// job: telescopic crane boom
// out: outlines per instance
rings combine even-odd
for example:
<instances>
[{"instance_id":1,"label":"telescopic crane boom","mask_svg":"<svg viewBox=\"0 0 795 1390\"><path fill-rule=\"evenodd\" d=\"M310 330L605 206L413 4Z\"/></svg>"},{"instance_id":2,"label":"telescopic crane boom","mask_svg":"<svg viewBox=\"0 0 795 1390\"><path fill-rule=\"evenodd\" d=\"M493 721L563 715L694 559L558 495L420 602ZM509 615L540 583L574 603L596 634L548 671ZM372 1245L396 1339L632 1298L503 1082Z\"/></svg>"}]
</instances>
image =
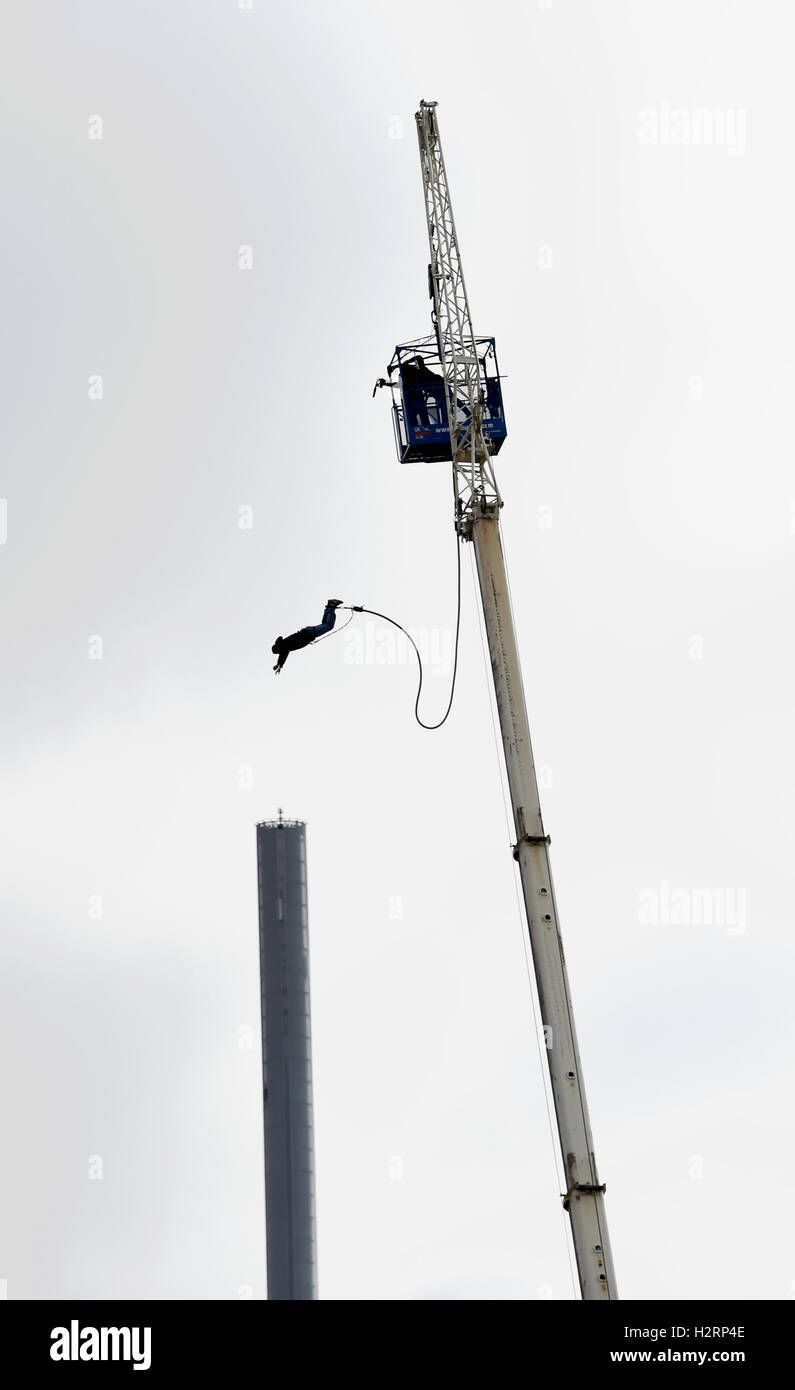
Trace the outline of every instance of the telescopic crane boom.
<instances>
[{"instance_id":1,"label":"telescopic crane boom","mask_svg":"<svg viewBox=\"0 0 795 1390\"><path fill-rule=\"evenodd\" d=\"M492 463L493 442L483 419L489 413L477 344L473 329L434 102L422 101L416 115L430 255L429 287L432 294L435 337L442 369L455 494L455 524L460 540L471 540L474 545L516 835L513 855L519 866L566 1183L563 1204L569 1213L582 1299L609 1300L618 1298L606 1219L604 1192L597 1171L551 871L548 836L543 823L499 524L500 497ZM426 423L415 414L415 427Z\"/></svg>"}]
</instances>

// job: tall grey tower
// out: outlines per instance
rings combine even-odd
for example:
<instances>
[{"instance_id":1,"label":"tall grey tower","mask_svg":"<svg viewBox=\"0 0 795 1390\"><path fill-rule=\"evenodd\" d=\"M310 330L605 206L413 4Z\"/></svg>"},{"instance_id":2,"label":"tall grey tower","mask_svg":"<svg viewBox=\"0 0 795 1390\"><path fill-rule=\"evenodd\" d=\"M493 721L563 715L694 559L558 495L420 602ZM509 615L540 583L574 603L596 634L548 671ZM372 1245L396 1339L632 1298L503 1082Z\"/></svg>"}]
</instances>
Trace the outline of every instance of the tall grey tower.
<instances>
[{"instance_id":1,"label":"tall grey tower","mask_svg":"<svg viewBox=\"0 0 795 1390\"><path fill-rule=\"evenodd\" d=\"M257 830L264 1104L267 1260L268 1300L312 1300L316 1298L315 1197L307 888L305 822L282 820L280 811L279 820L257 824Z\"/></svg>"}]
</instances>

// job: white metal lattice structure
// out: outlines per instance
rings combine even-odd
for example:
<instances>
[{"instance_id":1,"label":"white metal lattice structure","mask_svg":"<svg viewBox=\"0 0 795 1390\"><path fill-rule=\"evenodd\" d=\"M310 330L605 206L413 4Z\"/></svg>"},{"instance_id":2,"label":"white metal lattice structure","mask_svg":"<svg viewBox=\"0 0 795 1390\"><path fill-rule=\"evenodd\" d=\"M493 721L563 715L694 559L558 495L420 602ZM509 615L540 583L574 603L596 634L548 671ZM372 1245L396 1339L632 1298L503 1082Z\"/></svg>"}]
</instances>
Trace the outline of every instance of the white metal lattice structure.
<instances>
[{"instance_id":1,"label":"white metal lattice structure","mask_svg":"<svg viewBox=\"0 0 795 1390\"><path fill-rule=\"evenodd\" d=\"M457 529L462 536L470 536L473 517L485 507L501 506L489 450L481 429L484 403L476 346L435 110L437 103L422 101L415 117L419 143L430 254L430 286L434 303L434 322L444 377L453 459L453 471L456 496Z\"/></svg>"},{"instance_id":2,"label":"white metal lattice structure","mask_svg":"<svg viewBox=\"0 0 795 1390\"><path fill-rule=\"evenodd\" d=\"M565 1177L564 1208L569 1214L582 1298L601 1302L618 1298L605 1212L604 1189L598 1177L549 856L549 841L543 823L499 522L500 499L488 446L481 431L483 400L473 331L435 110L436 103L422 101L416 114L431 262L430 271L439 354L443 365L453 461L459 540L473 540L516 835L513 853L519 869ZM468 402L469 411L457 413L458 402Z\"/></svg>"}]
</instances>

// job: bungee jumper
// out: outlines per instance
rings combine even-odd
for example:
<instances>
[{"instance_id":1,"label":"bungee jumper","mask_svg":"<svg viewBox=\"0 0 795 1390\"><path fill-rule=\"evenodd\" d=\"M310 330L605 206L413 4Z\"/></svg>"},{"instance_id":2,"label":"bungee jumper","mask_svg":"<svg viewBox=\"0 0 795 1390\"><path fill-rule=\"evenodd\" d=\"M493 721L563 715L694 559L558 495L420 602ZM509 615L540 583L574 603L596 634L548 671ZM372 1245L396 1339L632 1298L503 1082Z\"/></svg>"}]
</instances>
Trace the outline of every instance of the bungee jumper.
<instances>
[{"instance_id":1,"label":"bungee jumper","mask_svg":"<svg viewBox=\"0 0 795 1390\"><path fill-rule=\"evenodd\" d=\"M330 599L326 603L321 623L313 626L307 626L285 637L278 636L272 647L272 651L279 657L273 669L279 675L291 651L299 650L331 632L335 625L337 608L342 606L342 600Z\"/></svg>"},{"instance_id":2,"label":"bungee jumper","mask_svg":"<svg viewBox=\"0 0 795 1390\"><path fill-rule=\"evenodd\" d=\"M336 610L342 606L351 614L350 618L337 631L344 631L356 614L369 614L388 623L403 633L414 650L418 665L419 679L414 709L414 717L420 726L428 730L436 730L446 722L452 709L457 676L461 611L461 542L457 536L457 612L455 634L455 649L452 678L449 700L445 713L436 724L428 724L419 717L419 706L423 684L423 665L420 651L411 633L396 620L388 615L360 604L344 605L342 600L334 599L327 600L321 624L303 628L287 637L278 637L271 648L278 658L273 670L279 674L291 651L298 650L320 639L328 637L335 628Z\"/></svg>"}]
</instances>

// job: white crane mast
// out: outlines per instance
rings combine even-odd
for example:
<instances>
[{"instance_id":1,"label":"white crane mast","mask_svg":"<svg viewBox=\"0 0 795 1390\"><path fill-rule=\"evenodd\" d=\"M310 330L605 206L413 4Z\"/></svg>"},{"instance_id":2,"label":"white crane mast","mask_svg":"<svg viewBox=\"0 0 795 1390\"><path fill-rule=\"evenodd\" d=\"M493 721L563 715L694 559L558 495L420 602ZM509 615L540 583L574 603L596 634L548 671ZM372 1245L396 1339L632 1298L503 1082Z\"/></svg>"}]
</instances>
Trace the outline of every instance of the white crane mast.
<instances>
[{"instance_id":1,"label":"white crane mast","mask_svg":"<svg viewBox=\"0 0 795 1390\"><path fill-rule=\"evenodd\" d=\"M500 499L488 446L482 433L483 395L475 341L455 227L434 102L422 101L416 114L431 261L430 272L438 346L444 375L456 499L456 528L460 538L473 540L516 833L514 857L519 867L565 1176L564 1207L569 1213L582 1299L609 1300L618 1298L605 1214L604 1189L598 1178L548 852L551 838L544 831L499 524Z\"/></svg>"}]
</instances>

